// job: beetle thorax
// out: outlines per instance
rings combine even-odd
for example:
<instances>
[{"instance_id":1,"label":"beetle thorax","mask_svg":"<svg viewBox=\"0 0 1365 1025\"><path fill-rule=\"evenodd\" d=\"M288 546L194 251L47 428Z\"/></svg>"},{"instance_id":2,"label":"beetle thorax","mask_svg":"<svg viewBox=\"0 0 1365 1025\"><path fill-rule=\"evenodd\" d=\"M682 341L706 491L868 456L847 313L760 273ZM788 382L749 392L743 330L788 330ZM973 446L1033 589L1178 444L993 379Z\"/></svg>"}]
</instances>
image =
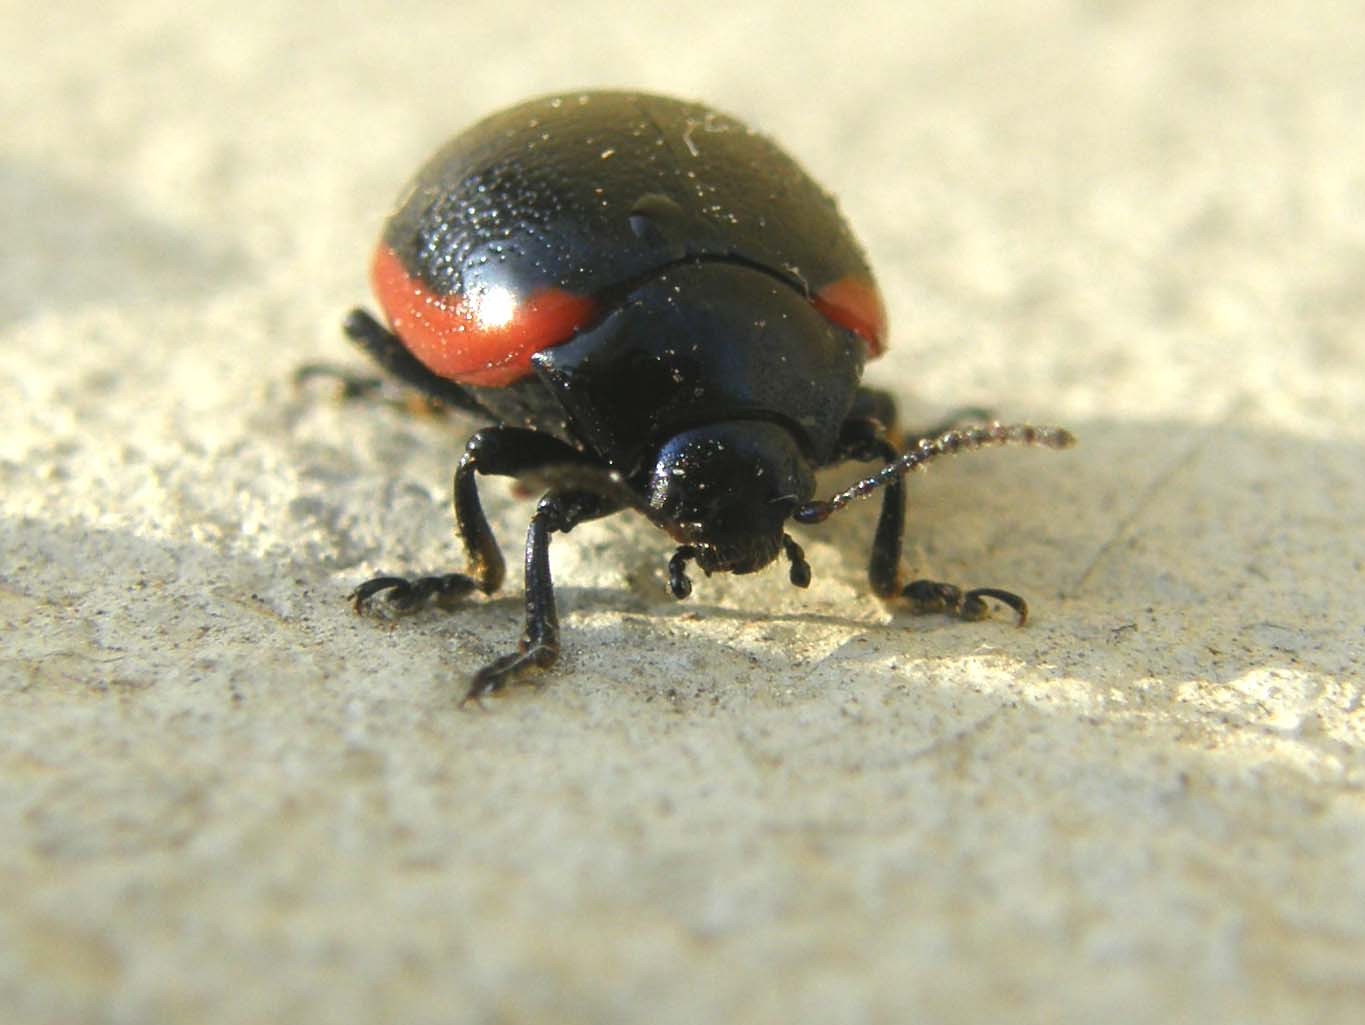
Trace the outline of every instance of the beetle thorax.
<instances>
[{"instance_id":1,"label":"beetle thorax","mask_svg":"<svg viewBox=\"0 0 1365 1025\"><path fill-rule=\"evenodd\" d=\"M783 526L796 507L814 495L814 472L791 432L778 424L755 420L732 420L688 430L672 437L660 449L647 487L650 517L681 543L693 547L698 565L706 572L750 573L770 564L782 550Z\"/></svg>"}]
</instances>

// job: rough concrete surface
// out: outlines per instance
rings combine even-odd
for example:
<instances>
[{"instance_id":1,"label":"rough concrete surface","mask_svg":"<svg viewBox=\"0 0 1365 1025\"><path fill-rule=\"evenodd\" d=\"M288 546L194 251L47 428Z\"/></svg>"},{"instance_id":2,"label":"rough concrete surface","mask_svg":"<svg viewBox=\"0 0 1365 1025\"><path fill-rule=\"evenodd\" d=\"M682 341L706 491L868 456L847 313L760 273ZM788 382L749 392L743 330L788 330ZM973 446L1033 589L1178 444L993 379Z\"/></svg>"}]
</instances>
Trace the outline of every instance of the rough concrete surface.
<instances>
[{"instance_id":1,"label":"rough concrete surface","mask_svg":"<svg viewBox=\"0 0 1365 1025\"><path fill-rule=\"evenodd\" d=\"M1365 1019L1365 717L1362 705L1365 533L1365 15L1358 4L1119 2L642 5L133 3L3 4L0 167L0 902L0 1020L9 1023L1359 1022ZM458 568L446 505L449 476L468 427L293 391L290 372L309 359L352 360L337 323L366 293L367 254L385 209L427 151L472 119L531 94L587 86L640 87L708 100L775 134L839 195L878 269L893 319L893 349L867 376L901 395L911 423L969 404L1075 429L1077 450L974 454L913 478L909 572L1021 590L1035 608L1028 627L910 617L869 597L863 569L875 511L867 504L801 536L816 577L802 593L776 568L752 578L701 579L685 604L665 594L666 537L627 516L585 526L553 547L567 652L546 686L461 711L462 682L520 631L519 591L391 625L355 617L343 595L374 572ZM529 506L495 482L487 506L514 565Z\"/></svg>"}]
</instances>

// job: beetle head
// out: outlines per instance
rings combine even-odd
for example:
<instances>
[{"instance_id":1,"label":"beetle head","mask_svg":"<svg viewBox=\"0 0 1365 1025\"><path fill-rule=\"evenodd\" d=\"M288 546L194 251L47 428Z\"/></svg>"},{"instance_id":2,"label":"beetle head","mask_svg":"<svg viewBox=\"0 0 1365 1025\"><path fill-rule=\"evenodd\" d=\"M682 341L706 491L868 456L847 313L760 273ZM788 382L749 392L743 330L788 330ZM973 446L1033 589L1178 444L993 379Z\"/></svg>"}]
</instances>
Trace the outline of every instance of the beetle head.
<instances>
[{"instance_id":1,"label":"beetle head","mask_svg":"<svg viewBox=\"0 0 1365 1025\"><path fill-rule=\"evenodd\" d=\"M649 516L681 543L690 547L698 564L706 572L751 573L768 565L783 550L784 524L796 508L814 495L814 472L791 432L778 424L756 420L732 420L680 432L661 447L647 486Z\"/></svg>"}]
</instances>

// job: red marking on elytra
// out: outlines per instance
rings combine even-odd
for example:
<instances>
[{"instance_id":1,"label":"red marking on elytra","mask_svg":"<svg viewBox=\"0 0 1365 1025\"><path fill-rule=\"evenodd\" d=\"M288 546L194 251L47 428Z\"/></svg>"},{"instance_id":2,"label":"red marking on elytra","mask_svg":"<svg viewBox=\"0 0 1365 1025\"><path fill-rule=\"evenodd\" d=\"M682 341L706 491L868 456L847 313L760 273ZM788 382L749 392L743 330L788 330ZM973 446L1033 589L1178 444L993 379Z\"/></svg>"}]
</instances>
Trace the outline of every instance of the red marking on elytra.
<instances>
[{"instance_id":1,"label":"red marking on elytra","mask_svg":"<svg viewBox=\"0 0 1365 1025\"><path fill-rule=\"evenodd\" d=\"M371 267L372 286L388 322L408 350L433 373L457 383L486 387L503 387L530 373L533 354L568 340L592 317L596 306L592 300L557 289L543 289L523 298L492 290L476 296L438 294L408 273L397 254L387 245L379 245Z\"/></svg>"},{"instance_id":2,"label":"red marking on elytra","mask_svg":"<svg viewBox=\"0 0 1365 1025\"><path fill-rule=\"evenodd\" d=\"M886 312L878 289L868 280L852 276L842 278L819 290L813 297L812 301L817 310L830 321L859 335L866 345L868 358L876 358L884 352L887 327Z\"/></svg>"}]
</instances>

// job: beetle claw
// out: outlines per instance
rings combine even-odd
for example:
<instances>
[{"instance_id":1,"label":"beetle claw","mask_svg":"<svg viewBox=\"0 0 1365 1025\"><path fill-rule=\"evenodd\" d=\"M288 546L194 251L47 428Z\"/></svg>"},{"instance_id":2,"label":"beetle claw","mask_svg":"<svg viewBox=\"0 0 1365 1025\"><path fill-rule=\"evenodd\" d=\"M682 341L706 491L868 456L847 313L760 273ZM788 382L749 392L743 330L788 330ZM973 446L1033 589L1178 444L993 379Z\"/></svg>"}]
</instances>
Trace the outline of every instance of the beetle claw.
<instances>
[{"instance_id":1,"label":"beetle claw","mask_svg":"<svg viewBox=\"0 0 1365 1025\"><path fill-rule=\"evenodd\" d=\"M376 577L361 584L347 596L357 613L363 614L372 610L377 597L383 593L383 607L386 612L398 615L411 614L432 603L443 609L453 608L478 586L474 578L462 573L420 577L410 580L402 577L384 576Z\"/></svg>"},{"instance_id":2,"label":"beetle claw","mask_svg":"<svg viewBox=\"0 0 1365 1025\"><path fill-rule=\"evenodd\" d=\"M980 588L964 591L956 585L920 578L905 585L901 595L908 600L912 613L918 615L940 614L953 615L965 621L979 621L990 617L990 608L984 599L993 598L1007 605L1017 613L1017 626L1025 626L1028 616L1027 602L1017 594L994 588Z\"/></svg>"}]
</instances>

